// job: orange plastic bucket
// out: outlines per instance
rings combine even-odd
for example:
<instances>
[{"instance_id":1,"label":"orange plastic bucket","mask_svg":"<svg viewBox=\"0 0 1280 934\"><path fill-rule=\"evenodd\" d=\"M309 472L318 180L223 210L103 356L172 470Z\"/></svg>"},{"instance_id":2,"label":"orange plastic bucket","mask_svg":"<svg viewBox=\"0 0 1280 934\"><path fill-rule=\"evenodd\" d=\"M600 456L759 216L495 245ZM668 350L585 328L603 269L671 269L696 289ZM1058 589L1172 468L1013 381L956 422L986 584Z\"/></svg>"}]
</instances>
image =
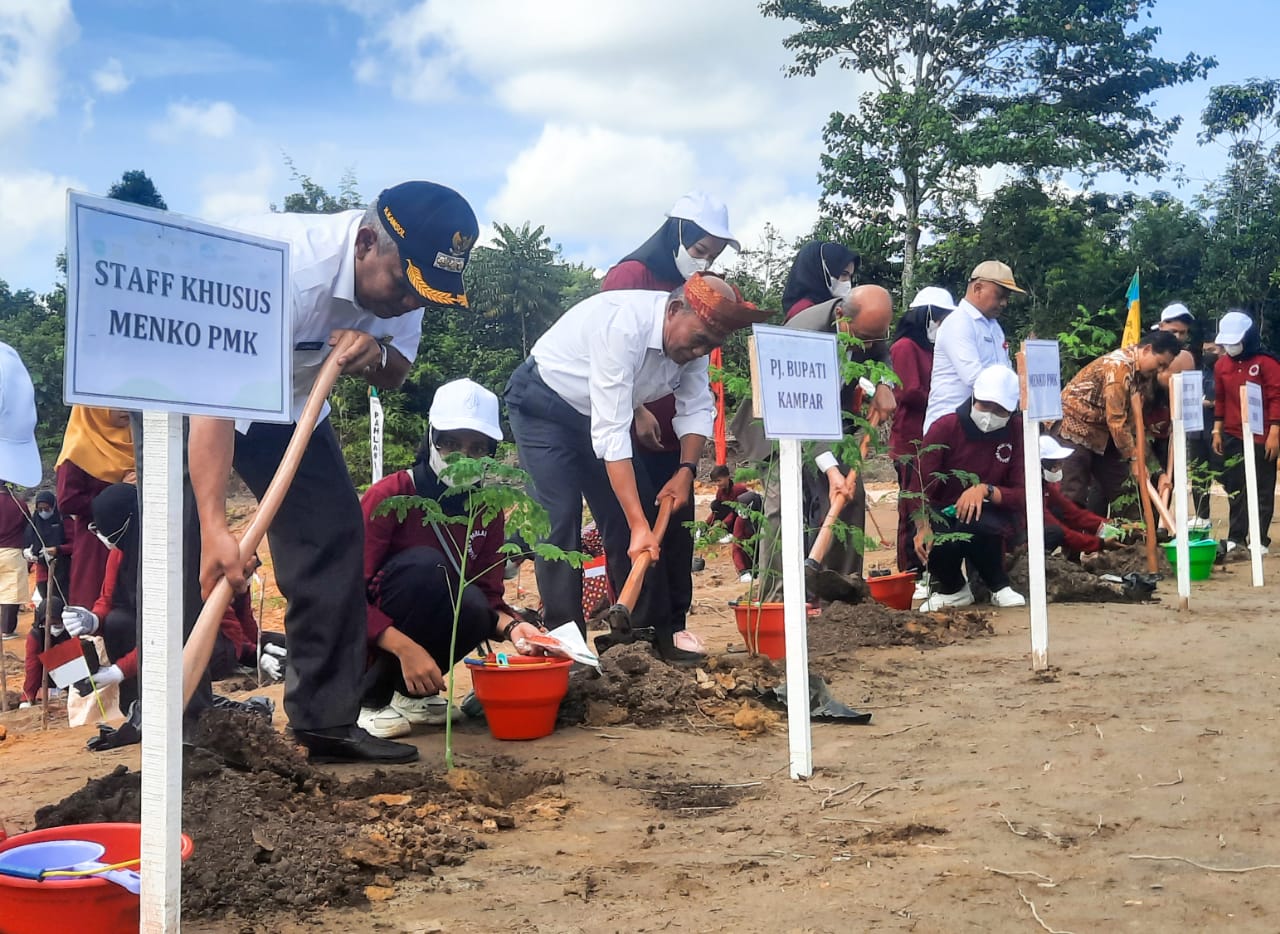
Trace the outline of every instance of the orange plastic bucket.
<instances>
[{"instance_id":1,"label":"orange plastic bucket","mask_svg":"<svg viewBox=\"0 0 1280 934\"><path fill-rule=\"evenodd\" d=\"M139 898L119 885L100 878L31 880L0 875L0 929L7 934L48 934L53 931L74 930L99 934L132 934L139 929ZM112 864L136 859L140 854L141 825L136 823L99 823L61 826L12 836L0 843L0 853L26 844L58 840L84 840L98 843L106 849L99 861ZM193 841L184 833L181 838L180 858L185 862L193 853Z\"/></svg>"},{"instance_id":2,"label":"orange plastic bucket","mask_svg":"<svg viewBox=\"0 0 1280 934\"><path fill-rule=\"evenodd\" d=\"M484 666L474 665L469 667L475 694L483 707L491 736L501 740L523 740L539 738L553 733L560 704L568 689L570 667L573 663L570 659L510 656L506 667L496 664L496 654L490 653Z\"/></svg>"},{"instance_id":3,"label":"orange plastic bucket","mask_svg":"<svg viewBox=\"0 0 1280 934\"><path fill-rule=\"evenodd\" d=\"M785 640L784 603L760 603L733 603L738 628L745 640L749 653L763 655L773 660L779 660L785 658Z\"/></svg>"},{"instance_id":4,"label":"orange plastic bucket","mask_svg":"<svg viewBox=\"0 0 1280 934\"><path fill-rule=\"evenodd\" d=\"M873 598L883 605L892 609L905 610L911 609L916 577L916 571L909 571L896 574L866 577L866 580Z\"/></svg>"}]
</instances>

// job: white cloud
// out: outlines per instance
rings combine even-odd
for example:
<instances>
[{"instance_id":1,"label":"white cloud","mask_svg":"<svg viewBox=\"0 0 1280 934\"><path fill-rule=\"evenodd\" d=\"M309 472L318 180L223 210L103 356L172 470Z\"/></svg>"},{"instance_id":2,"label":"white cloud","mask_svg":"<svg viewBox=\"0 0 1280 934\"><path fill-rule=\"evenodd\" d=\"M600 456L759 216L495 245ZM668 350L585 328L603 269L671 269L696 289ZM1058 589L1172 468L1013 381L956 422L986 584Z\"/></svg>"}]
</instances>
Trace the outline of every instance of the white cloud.
<instances>
[{"instance_id":1,"label":"white cloud","mask_svg":"<svg viewBox=\"0 0 1280 934\"><path fill-rule=\"evenodd\" d=\"M0 136L14 133L28 123L46 118L55 113L58 96L58 71L56 61L59 49L75 37L77 30L68 0L6 0L0 6Z\"/></svg>"},{"instance_id":2,"label":"white cloud","mask_svg":"<svg viewBox=\"0 0 1280 934\"><path fill-rule=\"evenodd\" d=\"M11 219L10 223L0 224L0 268L11 272L6 277L11 284L32 282L43 283L42 288L52 281L56 254L66 248L66 189L85 187L74 178L32 170L0 174L0 216Z\"/></svg>"},{"instance_id":3,"label":"white cloud","mask_svg":"<svg viewBox=\"0 0 1280 934\"><path fill-rule=\"evenodd\" d=\"M132 80L125 75L123 66L118 58L110 57L103 66L94 72L91 77L93 84L100 93L111 95L121 93L131 85Z\"/></svg>"},{"instance_id":4,"label":"white cloud","mask_svg":"<svg viewBox=\"0 0 1280 934\"><path fill-rule=\"evenodd\" d=\"M155 139L166 142L179 142L193 135L215 139L229 138L235 131L240 118L236 108L227 101L203 102L182 102L170 103L164 121L152 125L151 132Z\"/></svg>"},{"instance_id":5,"label":"white cloud","mask_svg":"<svg viewBox=\"0 0 1280 934\"><path fill-rule=\"evenodd\" d=\"M259 158L256 165L241 172L213 174L206 176L200 181L201 200L198 216L213 223L223 222L239 216L265 213L270 209L272 189L277 180L277 170L272 160L264 156Z\"/></svg>"}]
</instances>

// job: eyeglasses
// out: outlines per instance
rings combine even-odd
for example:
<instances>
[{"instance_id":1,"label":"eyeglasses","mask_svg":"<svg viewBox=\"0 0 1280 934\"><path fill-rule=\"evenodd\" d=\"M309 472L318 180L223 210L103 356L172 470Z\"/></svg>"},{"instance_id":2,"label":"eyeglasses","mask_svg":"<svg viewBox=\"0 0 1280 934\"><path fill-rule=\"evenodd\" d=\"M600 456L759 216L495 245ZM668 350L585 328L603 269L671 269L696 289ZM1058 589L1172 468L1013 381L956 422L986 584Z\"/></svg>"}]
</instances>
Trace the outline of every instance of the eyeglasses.
<instances>
[{"instance_id":1,"label":"eyeglasses","mask_svg":"<svg viewBox=\"0 0 1280 934\"><path fill-rule=\"evenodd\" d=\"M492 456L495 446L492 441L484 440L475 440L465 441L449 434L441 433L436 440L436 446L442 453L460 453L467 458L476 459Z\"/></svg>"},{"instance_id":2,"label":"eyeglasses","mask_svg":"<svg viewBox=\"0 0 1280 934\"><path fill-rule=\"evenodd\" d=\"M87 528L91 532L109 549L117 547L119 542L123 537L130 525L133 516L127 517L124 524L115 532L109 535L101 531L95 522L90 522Z\"/></svg>"}]
</instances>

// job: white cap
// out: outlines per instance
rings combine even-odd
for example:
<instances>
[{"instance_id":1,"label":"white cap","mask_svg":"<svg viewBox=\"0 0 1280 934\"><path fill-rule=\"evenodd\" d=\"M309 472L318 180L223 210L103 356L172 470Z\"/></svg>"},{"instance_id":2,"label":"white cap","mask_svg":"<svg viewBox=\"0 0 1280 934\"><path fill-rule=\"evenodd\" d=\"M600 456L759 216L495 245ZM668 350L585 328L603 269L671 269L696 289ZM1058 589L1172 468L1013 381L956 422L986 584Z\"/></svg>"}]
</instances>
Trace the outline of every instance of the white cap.
<instances>
[{"instance_id":1,"label":"white cap","mask_svg":"<svg viewBox=\"0 0 1280 934\"><path fill-rule=\"evenodd\" d=\"M1160 321L1164 322L1184 318L1188 318L1194 320L1194 316L1184 304L1179 302L1175 302L1165 307L1160 314Z\"/></svg>"},{"instance_id":2,"label":"white cap","mask_svg":"<svg viewBox=\"0 0 1280 934\"><path fill-rule=\"evenodd\" d=\"M430 426L437 431L472 430L479 432L496 441L501 441L503 437L499 416L499 401L495 394L469 379L463 378L446 383L437 389L429 411Z\"/></svg>"},{"instance_id":3,"label":"white cap","mask_svg":"<svg viewBox=\"0 0 1280 934\"><path fill-rule=\"evenodd\" d=\"M1251 318L1245 313L1238 311L1228 311L1219 321L1218 332L1215 338L1215 343L1222 345L1241 343L1246 333L1253 325Z\"/></svg>"},{"instance_id":4,"label":"white cap","mask_svg":"<svg viewBox=\"0 0 1280 934\"><path fill-rule=\"evenodd\" d=\"M994 403L1011 412L1017 409L1020 398L1020 386L1017 374L1007 366L997 364L986 367L979 373L973 388L973 396L975 400Z\"/></svg>"},{"instance_id":5,"label":"white cap","mask_svg":"<svg viewBox=\"0 0 1280 934\"><path fill-rule=\"evenodd\" d=\"M736 252L741 252L740 242L732 235L729 229L727 208L724 203L702 191L692 191L680 197L667 213L667 217L689 220L695 223L709 234L726 241Z\"/></svg>"},{"instance_id":6,"label":"white cap","mask_svg":"<svg viewBox=\"0 0 1280 934\"><path fill-rule=\"evenodd\" d=\"M929 306L946 309L951 311L955 310L955 302L950 292L944 288L932 286L921 288L908 307L913 308L924 306Z\"/></svg>"},{"instance_id":7,"label":"white cap","mask_svg":"<svg viewBox=\"0 0 1280 934\"><path fill-rule=\"evenodd\" d=\"M11 482L24 487L35 487L40 483L43 475L39 452L34 436L37 418L32 381L23 363L15 350L7 344L0 343L0 480Z\"/></svg>"},{"instance_id":8,"label":"white cap","mask_svg":"<svg viewBox=\"0 0 1280 934\"><path fill-rule=\"evenodd\" d=\"M1073 448L1064 445L1050 435L1041 435L1039 439L1039 459L1054 461L1064 459L1073 453Z\"/></svg>"}]
</instances>

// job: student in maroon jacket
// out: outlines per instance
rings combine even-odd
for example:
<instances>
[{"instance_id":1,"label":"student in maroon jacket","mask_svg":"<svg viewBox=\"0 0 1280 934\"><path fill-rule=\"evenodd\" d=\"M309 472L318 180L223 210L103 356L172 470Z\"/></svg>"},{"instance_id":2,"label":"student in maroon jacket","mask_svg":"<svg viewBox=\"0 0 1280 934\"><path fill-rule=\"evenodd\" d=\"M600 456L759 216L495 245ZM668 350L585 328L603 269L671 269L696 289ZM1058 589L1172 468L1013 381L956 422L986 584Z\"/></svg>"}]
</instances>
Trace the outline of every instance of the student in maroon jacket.
<instances>
[{"instance_id":1,"label":"student in maroon jacket","mask_svg":"<svg viewBox=\"0 0 1280 934\"><path fill-rule=\"evenodd\" d=\"M720 544L732 543L731 558L743 584L751 581L753 575L754 562L741 543L753 537L756 529L750 518L739 511L739 505L758 512L762 509L763 498L743 483L734 483L727 465L718 465L710 471L710 477L717 485L706 521L711 536L717 535L717 529L722 529L725 534L719 540Z\"/></svg>"},{"instance_id":2,"label":"student in maroon jacket","mask_svg":"<svg viewBox=\"0 0 1280 934\"><path fill-rule=\"evenodd\" d=\"M901 493L910 490L910 478L923 435L923 424L931 382L934 344L940 323L955 309L954 299L946 289L930 286L918 291L905 315L898 321L890 351L893 370L900 382L893 390L897 405L890 432L890 454L893 459ZM913 498L900 495L898 501L898 525L897 550L899 571L923 570L914 550L911 519Z\"/></svg>"},{"instance_id":3,"label":"student in maroon jacket","mask_svg":"<svg viewBox=\"0 0 1280 934\"><path fill-rule=\"evenodd\" d=\"M993 604L1000 607L1024 606L1026 599L1011 588L1004 564L1006 540L1018 525L1018 516L1025 504L1021 422L1012 417L1019 402L1019 382L1016 372L998 363L980 371L970 398L953 412L936 419L924 437L924 446L932 449L921 455L919 476L912 478L913 492L926 494L930 517L918 516L914 543L919 558L926 563L932 582L932 594L919 609L923 612L970 605L975 601L962 569L966 558L991 590ZM935 534L959 533L967 537L960 540L935 541Z\"/></svg>"},{"instance_id":4,"label":"student in maroon jacket","mask_svg":"<svg viewBox=\"0 0 1280 934\"><path fill-rule=\"evenodd\" d=\"M1060 547L1067 558L1077 560L1080 553L1095 553L1103 549L1124 547L1119 535L1119 529L1109 526L1106 519L1078 505L1066 497L1061 490L1062 473L1061 462L1071 454L1073 449L1060 443L1050 435L1042 435L1039 440L1039 450L1042 469L1044 509L1044 542L1046 554ZM1102 536L1108 530L1115 535Z\"/></svg>"},{"instance_id":5,"label":"student in maroon jacket","mask_svg":"<svg viewBox=\"0 0 1280 934\"><path fill-rule=\"evenodd\" d=\"M469 540L465 523L439 524L425 521L422 509L410 509L401 520L395 511L380 512L378 507L391 497L414 496L436 500L448 516L466 515L469 494L460 488L449 494L447 457L460 454L472 458L492 457L502 436L497 396L472 381L461 378L438 388L429 413L429 428L412 469L395 473L372 485L360 500L365 523L364 564L368 602L368 635L371 663L363 681L360 726L377 737L390 738L407 734L415 723L440 722L450 714L445 701L433 700L445 686L444 672L485 640L515 640L538 633L533 625L512 619L504 600L504 518L500 512L486 525L472 528ZM454 652L450 654L455 596L461 590L461 606Z\"/></svg>"},{"instance_id":6,"label":"student in maroon jacket","mask_svg":"<svg viewBox=\"0 0 1280 934\"><path fill-rule=\"evenodd\" d=\"M25 535L31 519L26 502L20 498L10 483L4 482L0 494L0 631L4 638L15 636L20 606L30 600L27 562L24 555Z\"/></svg>"},{"instance_id":7,"label":"student in maroon jacket","mask_svg":"<svg viewBox=\"0 0 1280 934\"><path fill-rule=\"evenodd\" d=\"M1273 514L1277 467L1277 455L1280 451L1280 360L1262 347L1259 331L1247 313L1232 309L1221 318L1216 341L1224 350L1214 369L1215 418L1212 436L1213 450L1227 462L1237 461L1223 473L1223 484L1229 498L1229 528L1226 548L1229 553L1248 540L1248 513L1245 486L1244 446L1240 389L1248 381L1262 387L1264 434L1254 436L1254 458L1257 469L1259 522L1263 554L1267 553L1270 540L1269 529Z\"/></svg>"},{"instance_id":8,"label":"student in maroon jacket","mask_svg":"<svg viewBox=\"0 0 1280 934\"><path fill-rule=\"evenodd\" d=\"M782 305L787 321L804 310L832 299L842 299L850 294L860 261L859 255L842 244L832 241L812 241L801 247L788 274L782 297Z\"/></svg>"}]
</instances>

